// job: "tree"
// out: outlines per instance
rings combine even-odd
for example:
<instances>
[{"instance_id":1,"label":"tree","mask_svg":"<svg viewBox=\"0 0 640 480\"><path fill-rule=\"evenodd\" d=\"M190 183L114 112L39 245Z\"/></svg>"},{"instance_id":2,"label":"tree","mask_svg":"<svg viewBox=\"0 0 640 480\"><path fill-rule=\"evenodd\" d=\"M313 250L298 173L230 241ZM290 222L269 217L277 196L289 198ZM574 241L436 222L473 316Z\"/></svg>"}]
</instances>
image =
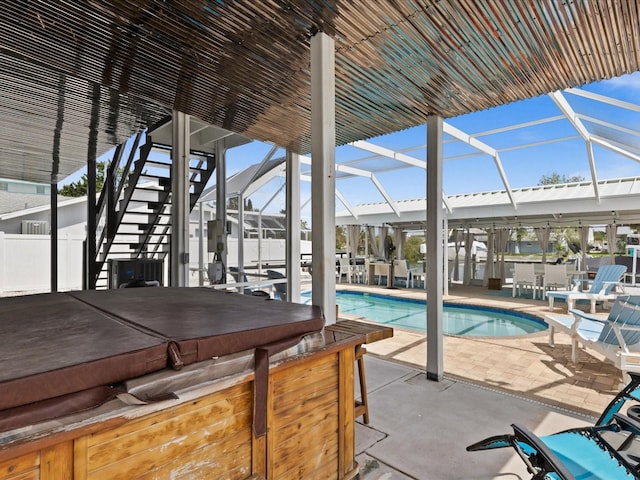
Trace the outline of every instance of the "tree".
<instances>
[{"instance_id":1,"label":"tree","mask_svg":"<svg viewBox=\"0 0 640 480\"><path fill-rule=\"evenodd\" d=\"M539 179L538 185L552 185L566 183L571 183L584 181L586 179L584 177L577 175L572 176L568 176L565 174L561 174L555 171L548 175L544 175Z\"/></svg>"},{"instance_id":2,"label":"tree","mask_svg":"<svg viewBox=\"0 0 640 480\"><path fill-rule=\"evenodd\" d=\"M228 199L227 207L229 210L236 211L238 210L238 198L237 196L233 196ZM251 199L248 198L244 200L244 211L256 211L258 210L254 210Z\"/></svg>"},{"instance_id":3,"label":"tree","mask_svg":"<svg viewBox=\"0 0 640 480\"><path fill-rule=\"evenodd\" d=\"M422 260L422 255L420 251L420 247L424 242L425 240L423 236L411 236L407 238L407 239L403 247L403 255L406 260L411 264L415 264Z\"/></svg>"},{"instance_id":4,"label":"tree","mask_svg":"<svg viewBox=\"0 0 640 480\"><path fill-rule=\"evenodd\" d=\"M342 226L336 226L335 229L335 245L336 251L346 250L346 235L345 228Z\"/></svg>"},{"instance_id":5,"label":"tree","mask_svg":"<svg viewBox=\"0 0 640 480\"><path fill-rule=\"evenodd\" d=\"M88 177L85 173L78 182L73 182L63 186L64 187L58 189L58 194L67 197L79 197L87 195L88 187ZM98 162L96 165L96 191L100 192L104 184L105 176L105 172L108 166L107 162Z\"/></svg>"}]
</instances>

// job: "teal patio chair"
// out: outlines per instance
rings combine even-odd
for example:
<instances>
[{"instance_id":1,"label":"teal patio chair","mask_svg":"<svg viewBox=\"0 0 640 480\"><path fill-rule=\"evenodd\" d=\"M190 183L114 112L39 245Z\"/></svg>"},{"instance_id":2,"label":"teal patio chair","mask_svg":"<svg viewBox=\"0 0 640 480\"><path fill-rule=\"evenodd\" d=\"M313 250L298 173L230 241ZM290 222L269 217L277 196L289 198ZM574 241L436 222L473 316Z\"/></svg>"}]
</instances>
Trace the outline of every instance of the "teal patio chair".
<instances>
[{"instance_id":1,"label":"teal patio chair","mask_svg":"<svg viewBox=\"0 0 640 480\"><path fill-rule=\"evenodd\" d=\"M599 268L594 279L590 283L590 287L588 291L584 291L578 290L583 281L577 281L573 290L567 291L556 291L548 292L547 296L549 300L549 311L553 311L554 305L554 300L557 298L564 299L567 303L567 309L570 310L574 308L576 300L589 300L591 305L590 313L595 313L596 303L608 300L614 300L618 293L614 290L617 286L621 286L621 279L626 271L626 267L622 265L604 265Z\"/></svg>"},{"instance_id":2,"label":"teal patio chair","mask_svg":"<svg viewBox=\"0 0 640 480\"><path fill-rule=\"evenodd\" d=\"M513 434L507 434L490 437L467 447L467 451L482 451L503 448L513 448L525 464L533 480L626 480L637 479L640 468L640 458L635 450L636 439L640 433L640 376L633 373L629 384L612 401L606 408L594 426L572 429L545 436L539 437L519 424L512 424Z\"/></svg>"}]
</instances>

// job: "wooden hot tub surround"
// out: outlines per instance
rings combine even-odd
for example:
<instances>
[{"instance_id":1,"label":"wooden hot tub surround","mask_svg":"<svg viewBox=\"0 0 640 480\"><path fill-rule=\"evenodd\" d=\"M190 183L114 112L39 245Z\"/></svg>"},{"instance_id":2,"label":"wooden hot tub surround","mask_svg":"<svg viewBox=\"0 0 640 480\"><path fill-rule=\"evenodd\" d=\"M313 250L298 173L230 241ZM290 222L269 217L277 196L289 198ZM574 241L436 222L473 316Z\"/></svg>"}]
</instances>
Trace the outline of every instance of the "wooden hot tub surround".
<instances>
[{"instance_id":1,"label":"wooden hot tub surround","mask_svg":"<svg viewBox=\"0 0 640 480\"><path fill-rule=\"evenodd\" d=\"M0 480L50 479L230 479L351 478L358 473L355 460L354 377L355 348L365 337L318 328L318 311L311 307L257 299L250 299L234 294L182 290L138 289L155 305L148 307L155 316L163 310L181 309L187 300L197 304L184 312L181 330L175 326L182 320L179 314L160 329L145 324L144 300L127 298L130 310L124 302L112 305L111 300L120 294L79 293L81 318L86 318L88 304L102 323L107 318L135 322L136 332L151 333L153 338L169 338L187 358L195 358L178 371L165 367L107 385L123 393L93 408L4 430L0 435ZM276 324L254 324L254 319L248 317L239 338L232 340L226 326L221 330L227 341L219 342L206 335L197 338L191 333L204 325L208 335L209 322L199 323L201 316L219 317L226 308L239 323L247 312L247 300L261 317L280 316L285 325L285 334L278 338ZM262 332L258 339L270 346L266 377L265 434L256 434L256 380L254 347L245 345L244 327L256 328ZM8 307L0 299L0 313L23 312L21 302L10 302ZM227 350L231 344L245 348L217 355L210 351L217 342ZM0 383L18 385L19 378L4 378ZM45 302L42 298L23 299L27 309L30 302ZM159 345L151 339L148 346L157 354ZM8 413L21 406L11 406L0 413ZM34 375L46 380L46 370ZM301 340L286 348L292 337ZM158 398L162 400L143 402L138 400ZM63 311L71 305L65 299Z\"/></svg>"}]
</instances>

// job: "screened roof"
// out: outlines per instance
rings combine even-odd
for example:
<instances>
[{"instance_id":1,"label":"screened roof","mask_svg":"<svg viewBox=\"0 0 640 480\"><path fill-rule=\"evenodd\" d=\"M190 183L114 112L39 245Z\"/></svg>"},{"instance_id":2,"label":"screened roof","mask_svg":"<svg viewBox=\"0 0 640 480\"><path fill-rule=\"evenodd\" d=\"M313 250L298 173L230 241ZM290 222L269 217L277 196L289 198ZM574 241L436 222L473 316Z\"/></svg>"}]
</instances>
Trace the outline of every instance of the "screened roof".
<instances>
[{"instance_id":1,"label":"screened roof","mask_svg":"<svg viewBox=\"0 0 640 480\"><path fill-rule=\"evenodd\" d=\"M107 2L1 2L0 9L0 177L47 183L57 181L81 167L89 156L100 155L138 130L162 122L174 108L220 128L304 153L310 151L310 38L319 30L336 39L336 109L337 143L342 145L422 124L431 113L448 118L636 71L640 68L640 8L635 0L523 1L421 0L410 2L379 0L265 1L261 0L168 2L161 0L137 2L118 0ZM580 120L591 127L594 142L600 138L615 140L615 145L631 147L630 134L584 117ZM376 168L386 168L387 160L377 159ZM507 148L496 141L493 148Z\"/></svg>"}]
</instances>

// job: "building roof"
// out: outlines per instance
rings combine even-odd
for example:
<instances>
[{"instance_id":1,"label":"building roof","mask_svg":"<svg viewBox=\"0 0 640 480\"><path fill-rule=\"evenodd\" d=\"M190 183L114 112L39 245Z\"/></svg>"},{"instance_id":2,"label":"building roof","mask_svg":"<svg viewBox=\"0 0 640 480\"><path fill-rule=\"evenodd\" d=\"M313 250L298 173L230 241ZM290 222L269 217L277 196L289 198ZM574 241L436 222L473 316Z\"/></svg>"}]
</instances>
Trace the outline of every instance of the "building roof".
<instances>
[{"instance_id":1,"label":"building roof","mask_svg":"<svg viewBox=\"0 0 640 480\"><path fill-rule=\"evenodd\" d=\"M310 151L310 43L319 30L335 39L336 129L339 146L424 123L429 114L451 117L640 70L640 7L635 0L589 0L566 2L503 0L480 2L469 0L418 0L410 2L355 0L276 2L261 0L171 2L152 0L142 3L116 0L111 2L2 2L0 19L0 177L50 183L82 168L88 156L100 155L141 128L154 126L176 109L220 128L304 153Z\"/></svg>"},{"instance_id":2,"label":"building roof","mask_svg":"<svg viewBox=\"0 0 640 480\"><path fill-rule=\"evenodd\" d=\"M15 217L24 216L41 211L49 210L50 206L50 195L16 193L0 191L0 220L4 220ZM63 205L77 202L84 201L86 197L79 197L75 198L62 196L58 195L58 204Z\"/></svg>"},{"instance_id":3,"label":"building roof","mask_svg":"<svg viewBox=\"0 0 640 480\"><path fill-rule=\"evenodd\" d=\"M640 177L598 181L599 199L593 198L593 187L590 182L580 182L530 187L512 190L512 195L519 208L515 208L506 190L447 196L448 211L446 216L449 228L467 228L548 226L557 227L584 225L627 224L640 224ZM426 228L426 198L394 202L397 213L388 202L364 204L352 207L350 211L344 210L336 214L336 225L354 224L369 225L391 225L410 230L420 230Z\"/></svg>"}]
</instances>

